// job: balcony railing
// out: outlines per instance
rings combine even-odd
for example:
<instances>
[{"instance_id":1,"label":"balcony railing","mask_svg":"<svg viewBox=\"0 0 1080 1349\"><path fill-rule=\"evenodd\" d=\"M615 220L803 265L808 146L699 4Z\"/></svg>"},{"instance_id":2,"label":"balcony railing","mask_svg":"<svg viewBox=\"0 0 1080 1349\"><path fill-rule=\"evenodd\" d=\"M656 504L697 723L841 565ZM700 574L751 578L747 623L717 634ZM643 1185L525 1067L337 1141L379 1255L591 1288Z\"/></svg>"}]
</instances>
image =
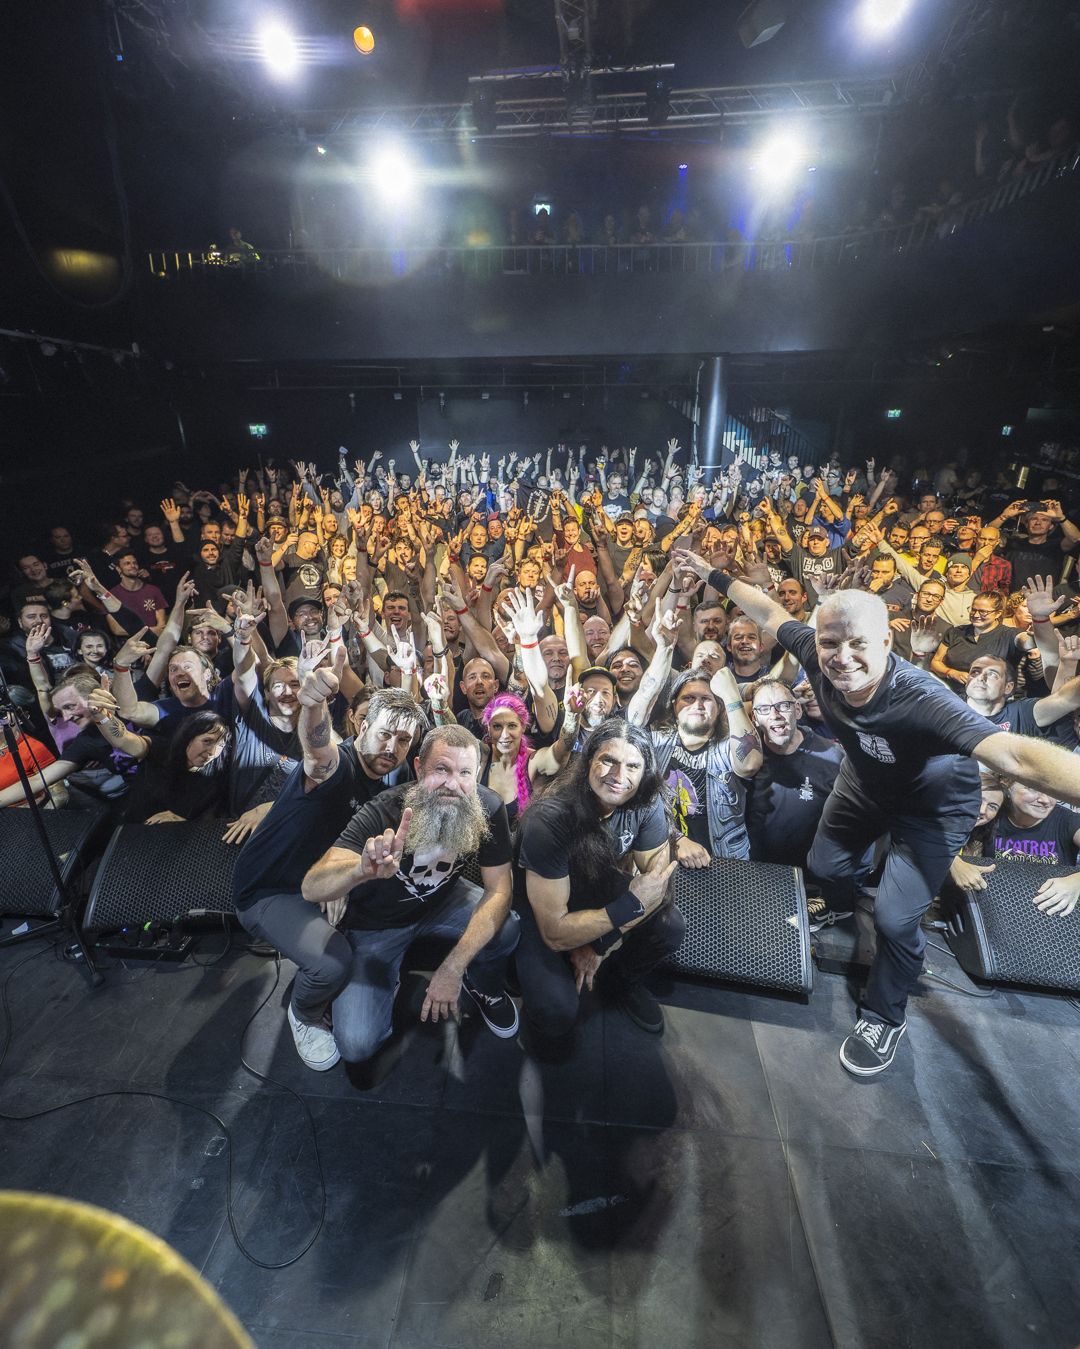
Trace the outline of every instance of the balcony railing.
<instances>
[{"instance_id":1,"label":"balcony railing","mask_svg":"<svg viewBox=\"0 0 1080 1349\"><path fill-rule=\"evenodd\" d=\"M451 247L354 248L330 250L233 251L228 247L203 251L165 250L148 253L148 268L154 279L186 274L256 276L262 274L327 276L346 282L379 282L416 275L458 275L475 278L523 275L583 276L653 273L715 274L730 271L769 271L843 266L909 253L956 236L973 223L1005 209L1059 179L1080 174L1080 149L1075 147L1040 166L938 216L924 214L909 223L816 237L773 240L604 245L584 244Z\"/></svg>"}]
</instances>

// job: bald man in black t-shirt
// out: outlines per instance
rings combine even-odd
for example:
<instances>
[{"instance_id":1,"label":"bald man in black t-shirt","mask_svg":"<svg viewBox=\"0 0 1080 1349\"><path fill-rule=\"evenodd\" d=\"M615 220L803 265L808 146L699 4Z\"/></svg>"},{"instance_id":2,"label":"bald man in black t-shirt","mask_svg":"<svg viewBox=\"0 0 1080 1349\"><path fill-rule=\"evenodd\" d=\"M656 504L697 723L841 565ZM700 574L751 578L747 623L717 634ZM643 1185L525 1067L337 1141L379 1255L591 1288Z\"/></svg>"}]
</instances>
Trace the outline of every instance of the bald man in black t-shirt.
<instances>
[{"instance_id":1,"label":"bald man in black t-shirt","mask_svg":"<svg viewBox=\"0 0 1080 1349\"><path fill-rule=\"evenodd\" d=\"M828 800L806 865L821 880L834 908L845 909L852 901L859 861L869 844L888 833L890 845L875 903L877 949L855 1027L840 1049L841 1064L855 1076L873 1076L890 1066L906 1027L906 1001L921 971L925 940L920 921L977 820L980 798L978 760L993 770L1080 805L1080 761L1061 748L998 729L925 673L892 654L888 612L878 597L858 590L831 593L819 606L817 629L797 622L762 590L771 583L766 566L754 563L739 581L693 553L677 549L673 565L694 571L721 593L726 594L799 661L813 687L825 721L847 754Z\"/></svg>"}]
</instances>

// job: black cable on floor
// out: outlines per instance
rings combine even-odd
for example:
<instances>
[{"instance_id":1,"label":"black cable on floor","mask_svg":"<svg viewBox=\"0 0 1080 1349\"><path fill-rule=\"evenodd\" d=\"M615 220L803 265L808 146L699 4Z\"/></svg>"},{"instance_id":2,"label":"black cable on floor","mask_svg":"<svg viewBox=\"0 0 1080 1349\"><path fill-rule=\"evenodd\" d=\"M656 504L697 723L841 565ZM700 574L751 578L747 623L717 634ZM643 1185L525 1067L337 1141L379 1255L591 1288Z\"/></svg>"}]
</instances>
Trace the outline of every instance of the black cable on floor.
<instances>
[{"instance_id":1,"label":"black cable on floor","mask_svg":"<svg viewBox=\"0 0 1080 1349\"><path fill-rule=\"evenodd\" d=\"M987 998L995 996L998 990L994 988L987 990L979 990L975 988L965 988L926 967L923 972L924 977L931 978L956 991L967 996L982 998ZM955 959L955 954L947 947L927 938L927 945Z\"/></svg>"},{"instance_id":2,"label":"black cable on floor","mask_svg":"<svg viewBox=\"0 0 1080 1349\"><path fill-rule=\"evenodd\" d=\"M233 1138L228 1126L211 1110L180 1098L148 1090L120 1089L90 1094L46 1109L19 1116L0 1111L0 1119L9 1122L30 1122L81 1104L110 1098L131 1097L163 1101L196 1111L214 1122L226 1139L226 1212L231 1233L241 1254L259 1268L270 1270L284 1269L296 1263L311 1249L323 1229L326 1212L326 1186L314 1119L307 1101L290 1087L263 1074L249 1064L244 1056L245 1040L256 1018L273 996L280 983L280 956L275 952L275 978L272 986L248 1020L241 1035L240 1060L244 1069L263 1082L289 1092L301 1103L309 1123L319 1179L320 1201L318 1221L312 1234L299 1251L288 1259L278 1262L263 1261L251 1253L245 1245L237 1229L233 1207ZM14 1029L8 998L9 986L15 974L28 962L58 947L59 942L31 953L11 968L0 987L0 1004L4 1025L3 1041L0 1050L0 1071L5 1061L13 1038Z\"/></svg>"}]
</instances>

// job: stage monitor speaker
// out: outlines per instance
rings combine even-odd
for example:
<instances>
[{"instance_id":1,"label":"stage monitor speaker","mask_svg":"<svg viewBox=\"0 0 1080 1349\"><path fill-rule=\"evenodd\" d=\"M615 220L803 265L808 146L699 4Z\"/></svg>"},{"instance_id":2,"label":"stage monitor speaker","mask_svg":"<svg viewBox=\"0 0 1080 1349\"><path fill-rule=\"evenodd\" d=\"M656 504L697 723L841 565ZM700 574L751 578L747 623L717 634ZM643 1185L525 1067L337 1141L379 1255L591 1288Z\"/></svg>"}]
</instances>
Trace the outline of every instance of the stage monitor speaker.
<instances>
[{"instance_id":1,"label":"stage monitor speaker","mask_svg":"<svg viewBox=\"0 0 1080 1349\"><path fill-rule=\"evenodd\" d=\"M227 822L217 819L180 823L123 825L115 831L102 859L88 903L83 926L93 932L109 932L146 924L170 925L195 911L235 914L232 893L233 872L240 848L221 842Z\"/></svg>"},{"instance_id":2,"label":"stage monitor speaker","mask_svg":"<svg viewBox=\"0 0 1080 1349\"><path fill-rule=\"evenodd\" d=\"M1050 916L1031 903L1034 894L1045 880L1076 874L1077 867L998 859L995 871L986 876L987 889L972 895L949 884L941 898L949 924L948 941L963 970L976 979L1074 992L1080 991L1080 906L1067 916Z\"/></svg>"},{"instance_id":3,"label":"stage monitor speaker","mask_svg":"<svg viewBox=\"0 0 1080 1349\"><path fill-rule=\"evenodd\" d=\"M812 990L813 974L805 890L801 871L795 867L746 861L715 860L705 869L678 868L675 873L674 899L686 921L686 934L682 944L666 964L670 970L722 981L805 994Z\"/></svg>"},{"instance_id":4,"label":"stage monitor speaker","mask_svg":"<svg viewBox=\"0 0 1080 1349\"><path fill-rule=\"evenodd\" d=\"M22 916L54 916L61 908L61 901L30 810L12 807L0 810L0 913ZM103 808L75 809L43 810L42 818L65 885L69 885L94 851L107 824L108 812Z\"/></svg>"}]
</instances>

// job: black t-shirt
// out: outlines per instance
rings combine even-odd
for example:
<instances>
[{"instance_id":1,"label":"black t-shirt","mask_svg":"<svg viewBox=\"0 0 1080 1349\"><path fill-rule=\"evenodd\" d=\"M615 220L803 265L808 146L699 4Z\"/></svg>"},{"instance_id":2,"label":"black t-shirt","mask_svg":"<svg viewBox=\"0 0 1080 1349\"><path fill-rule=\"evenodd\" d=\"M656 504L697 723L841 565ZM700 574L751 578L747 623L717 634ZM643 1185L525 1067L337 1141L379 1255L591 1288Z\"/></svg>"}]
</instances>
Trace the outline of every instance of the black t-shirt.
<instances>
[{"instance_id":1,"label":"black t-shirt","mask_svg":"<svg viewBox=\"0 0 1080 1349\"><path fill-rule=\"evenodd\" d=\"M602 907L627 888L628 878L624 872L612 869L599 890L584 883L582 877L575 875L570 859L571 846L582 825L572 804L562 798L550 797L534 802L522 818L515 877L515 889L519 900L525 898L525 872L529 871L548 879L569 878L572 886L567 908L572 911ZM612 841L616 859L621 862L631 852L648 852L658 847L670 837L669 820L663 799L659 795L651 801L617 810L600 823Z\"/></svg>"},{"instance_id":2,"label":"black t-shirt","mask_svg":"<svg viewBox=\"0 0 1080 1349\"><path fill-rule=\"evenodd\" d=\"M914 591L912 587L903 577L897 576L889 585L876 592L885 604L891 618L910 616Z\"/></svg>"},{"instance_id":3,"label":"black t-shirt","mask_svg":"<svg viewBox=\"0 0 1080 1349\"><path fill-rule=\"evenodd\" d=\"M334 775L307 791L302 764L293 771L270 811L241 849L234 872L234 902L239 910L268 895L299 892L304 875L334 844L353 812L389 785L386 779L370 779L360 766L352 739L339 744L339 761Z\"/></svg>"},{"instance_id":4,"label":"black t-shirt","mask_svg":"<svg viewBox=\"0 0 1080 1349\"><path fill-rule=\"evenodd\" d=\"M366 881L352 890L344 926L355 929L374 930L406 927L437 910L450 896L468 858L437 851L429 855L404 854L398 872L388 879ZM369 801L358 810L333 846L361 854L368 839L400 825L407 785L402 784ZM477 794L487 817L490 832L477 851L479 867L497 867L510 863L512 855L509 827L502 800L486 787L477 786Z\"/></svg>"},{"instance_id":5,"label":"black t-shirt","mask_svg":"<svg viewBox=\"0 0 1080 1349\"><path fill-rule=\"evenodd\" d=\"M1059 538L1055 532L1046 543L1036 544L1018 536L1005 549L1004 556L1012 565L1012 589L1018 591L1035 576L1042 577L1049 575L1055 580L1060 576L1066 555L1061 548Z\"/></svg>"},{"instance_id":6,"label":"black t-shirt","mask_svg":"<svg viewBox=\"0 0 1080 1349\"><path fill-rule=\"evenodd\" d=\"M1004 660L1015 670L1019 653L1016 648L1017 629L1003 625L977 636L973 624L952 627L943 639L946 647L945 663L949 668L967 672L978 657L989 656Z\"/></svg>"},{"instance_id":7,"label":"black t-shirt","mask_svg":"<svg viewBox=\"0 0 1080 1349\"><path fill-rule=\"evenodd\" d=\"M707 762L710 750L708 746L698 751L689 751L677 740L672 752L665 782L671 794L673 819L676 827L682 835L711 851L708 821L707 796Z\"/></svg>"},{"instance_id":8,"label":"black t-shirt","mask_svg":"<svg viewBox=\"0 0 1080 1349\"><path fill-rule=\"evenodd\" d=\"M179 545L167 538L164 552L158 553L144 547L140 551L140 563L149 573L149 582L158 587L170 604L175 600L176 587L180 577L188 567L186 545ZM208 603L214 598L210 594L204 601L201 597L199 603Z\"/></svg>"},{"instance_id":9,"label":"black t-shirt","mask_svg":"<svg viewBox=\"0 0 1080 1349\"><path fill-rule=\"evenodd\" d=\"M811 733L804 732L803 744L789 755L773 753L766 746L761 770L749 781L746 815L752 860L804 867L824 806L839 771L844 754L838 744Z\"/></svg>"},{"instance_id":10,"label":"black t-shirt","mask_svg":"<svg viewBox=\"0 0 1080 1349\"><path fill-rule=\"evenodd\" d=\"M282 560L285 588L292 600L302 591L309 595L318 602L322 603L322 591L326 575L326 565L320 550L313 558L305 559L300 557L295 548L291 548L285 554Z\"/></svg>"},{"instance_id":11,"label":"black t-shirt","mask_svg":"<svg viewBox=\"0 0 1080 1349\"><path fill-rule=\"evenodd\" d=\"M169 810L187 821L222 814L227 806L228 761L224 753L200 771L183 773L172 779L167 772L169 743L151 739L148 755L139 765L126 800L125 819L130 822L143 822L153 815Z\"/></svg>"},{"instance_id":12,"label":"black t-shirt","mask_svg":"<svg viewBox=\"0 0 1080 1349\"><path fill-rule=\"evenodd\" d=\"M1056 805L1045 819L1036 825L1024 828L1012 824L1004 807L993 824L994 857L1000 860L1036 862L1049 865L1055 864L1076 865L1078 853L1073 840L1079 826L1076 815L1064 806Z\"/></svg>"},{"instance_id":13,"label":"black t-shirt","mask_svg":"<svg viewBox=\"0 0 1080 1349\"><path fill-rule=\"evenodd\" d=\"M80 769L91 766L109 767L115 774L129 781L138 770L138 761L122 751L112 747L95 725L91 724L64 745L59 754L59 759L73 763Z\"/></svg>"},{"instance_id":14,"label":"black t-shirt","mask_svg":"<svg viewBox=\"0 0 1080 1349\"><path fill-rule=\"evenodd\" d=\"M871 700L861 708L848 705L820 670L813 628L791 620L781 625L777 633L780 644L798 659L812 685L824 718L847 753L848 769L876 805L902 813L929 816L953 813L967 815L978 811L978 765L968 755L998 728L976 713L932 676L889 654L885 676Z\"/></svg>"},{"instance_id":15,"label":"black t-shirt","mask_svg":"<svg viewBox=\"0 0 1080 1349\"><path fill-rule=\"evenodd\" d=\"M796 579L805 584L822 576L830 576L838 574L843 570L841 548L828 549L823 555L813 555L799 543L795 543L789 556L793 573Z\"/></svg>"}]
</instances>

